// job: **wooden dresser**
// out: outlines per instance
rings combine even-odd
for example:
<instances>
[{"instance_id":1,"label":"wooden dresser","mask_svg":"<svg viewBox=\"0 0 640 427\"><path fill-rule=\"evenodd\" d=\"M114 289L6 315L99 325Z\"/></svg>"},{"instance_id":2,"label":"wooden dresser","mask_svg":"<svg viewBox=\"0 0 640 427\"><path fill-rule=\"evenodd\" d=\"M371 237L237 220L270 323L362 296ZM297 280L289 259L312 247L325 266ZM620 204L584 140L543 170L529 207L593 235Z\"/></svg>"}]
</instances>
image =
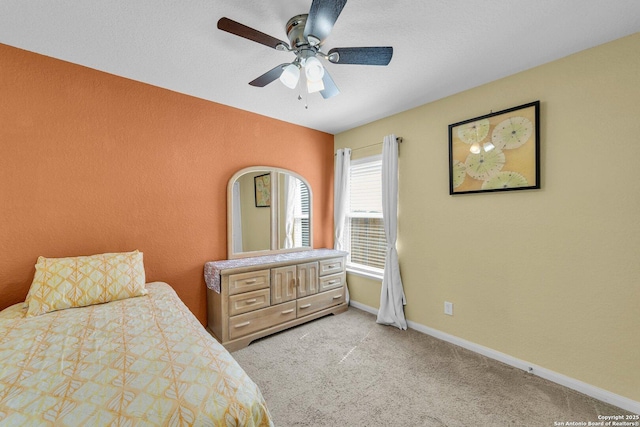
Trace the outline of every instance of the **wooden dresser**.
<instances>
[{"instance_id":1,"label":"wooden dresser","mask_svg":"<svg viewBox=\"0 0 640 427\"><path fill-rule=\"evenodd\" d=\"M337 314L347 310L345 299L346 275L345 270L346 252L329 249L318 249L281 254L210 262L205 264L205 278L207 286L208 331L229 350L233 351L247 346L251 341L329 314Z\"/></svg>"}]
</instances>

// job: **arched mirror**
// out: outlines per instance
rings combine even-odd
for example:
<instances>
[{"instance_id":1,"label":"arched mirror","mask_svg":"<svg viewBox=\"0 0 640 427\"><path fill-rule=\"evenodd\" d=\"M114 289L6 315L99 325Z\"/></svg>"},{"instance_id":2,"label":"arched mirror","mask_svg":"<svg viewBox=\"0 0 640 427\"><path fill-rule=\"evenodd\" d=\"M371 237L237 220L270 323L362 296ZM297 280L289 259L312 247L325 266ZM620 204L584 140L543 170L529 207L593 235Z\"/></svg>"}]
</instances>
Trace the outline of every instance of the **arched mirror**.
<instances>
[{"instance_id":1,"label":"arched mirror","mask_svg":"<svg viewBox=\"0 0 640 427\"><path fill-rule=\"evenodd\" d=\"M279 168L260 166L255 166L240 170L231 177L228 184L227 222L228 234L228 259L313 249L312 232L312 192L308 182L301 176L291 171Z\"/></svg>"}]
</instances>

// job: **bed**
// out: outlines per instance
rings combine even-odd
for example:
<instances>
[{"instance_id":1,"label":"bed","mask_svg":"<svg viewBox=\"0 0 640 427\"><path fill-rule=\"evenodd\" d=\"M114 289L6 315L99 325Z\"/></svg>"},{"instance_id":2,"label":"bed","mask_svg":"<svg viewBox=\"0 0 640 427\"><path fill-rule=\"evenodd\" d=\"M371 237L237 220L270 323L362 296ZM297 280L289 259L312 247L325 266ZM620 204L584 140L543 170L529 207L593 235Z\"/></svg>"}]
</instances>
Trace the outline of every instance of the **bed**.
<instances>
[{"instance_id":1,"label":"bed","mask_svg":"<svg viewBox=\"0 0 640 427\"><path fill-rule=\"evenodd\" d=\"M183 426L273 426L268 410L257 386L223 347L209 335L168 284L157 282L145 284L145 295L80 307L52 311L45 314L28 317L26 303L16 304L0 312L0 425L21 426L41 425L70 426L99 426L106 425L133 426L160 425Z\"/></svg>"}]
</instances>

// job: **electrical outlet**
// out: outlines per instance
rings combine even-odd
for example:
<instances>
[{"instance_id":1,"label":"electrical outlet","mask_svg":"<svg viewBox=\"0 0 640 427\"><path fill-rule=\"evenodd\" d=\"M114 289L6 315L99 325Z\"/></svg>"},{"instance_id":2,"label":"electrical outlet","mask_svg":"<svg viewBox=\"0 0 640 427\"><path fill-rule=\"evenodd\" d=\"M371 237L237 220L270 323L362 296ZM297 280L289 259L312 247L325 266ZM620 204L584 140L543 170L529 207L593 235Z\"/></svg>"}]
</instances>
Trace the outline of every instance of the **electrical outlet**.
<instances>
[{"instance_id":1,"label":"electrical outlet","mask_svg":"<svg viewBox=\"0 0 640 427\"><path fill-rule=\"evenodd\" d=\"M444 312L446 315L450 315L453 316L453 303L445 301L444 304Z\"/></svg>"}]
</instances>

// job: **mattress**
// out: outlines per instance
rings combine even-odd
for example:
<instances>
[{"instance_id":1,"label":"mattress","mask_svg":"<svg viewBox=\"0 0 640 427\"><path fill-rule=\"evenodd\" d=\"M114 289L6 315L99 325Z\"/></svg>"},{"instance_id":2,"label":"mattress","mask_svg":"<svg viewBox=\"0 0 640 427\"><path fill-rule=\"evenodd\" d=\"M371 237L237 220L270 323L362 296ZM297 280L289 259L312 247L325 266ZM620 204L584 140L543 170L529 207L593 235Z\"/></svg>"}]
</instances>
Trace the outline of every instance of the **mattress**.
<instances>
[{"instance_id":1,"label":"mattress","mask_svg":"<svg viewBox=\"0 0 640 427\"><path fill-rule=\"evenodd\" d=\"M210 336L169 285L157 282L147 284L148 295L80 308L73 308L28 318L21 302L0 312L0 425L30 426L35 425L76 426L128 425L135 426L273 426L268 410L258 387L223 347Z\"/></svg>"}]
</instances>

